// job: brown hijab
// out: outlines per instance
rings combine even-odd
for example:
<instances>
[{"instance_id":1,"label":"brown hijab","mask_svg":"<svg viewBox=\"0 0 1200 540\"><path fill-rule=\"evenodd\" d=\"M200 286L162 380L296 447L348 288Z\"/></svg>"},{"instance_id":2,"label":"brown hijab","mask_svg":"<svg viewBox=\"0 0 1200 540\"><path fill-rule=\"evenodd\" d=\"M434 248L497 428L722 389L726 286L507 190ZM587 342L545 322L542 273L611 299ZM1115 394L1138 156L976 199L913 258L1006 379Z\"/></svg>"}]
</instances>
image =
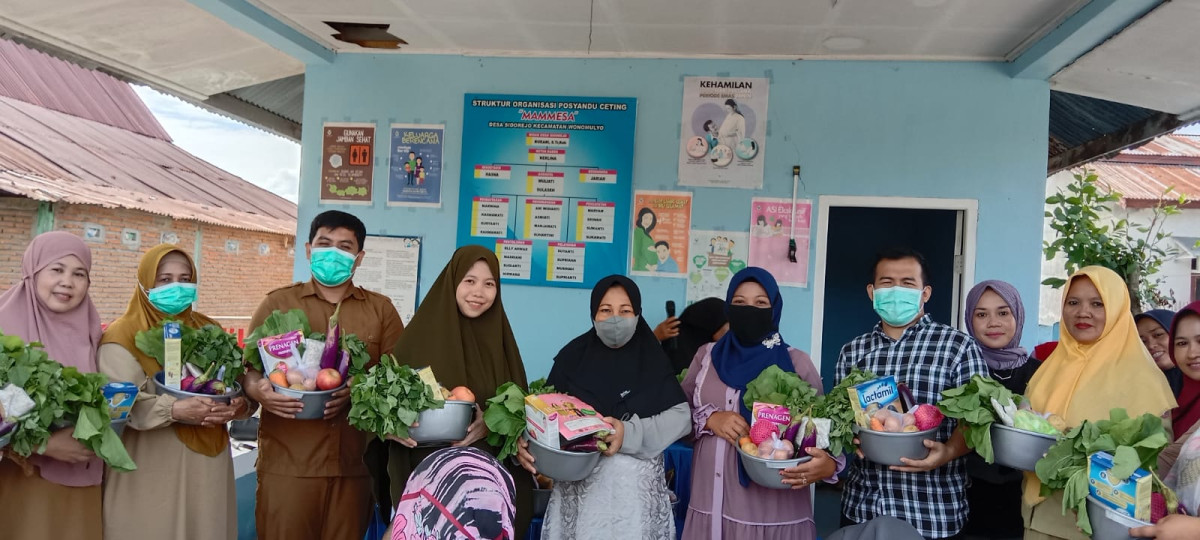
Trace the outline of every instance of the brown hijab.
<instances>
[{"instance_id":1,"label":"brown hijab","mask_svg":"<svg viewBox=\"0 0 1200 540\"><path fill-rule=\"evenodd\" d=\"M216 321L189 308L174 316L170 316L156 309L150 302L146 292L154 287L160 263L165 256L171 253L179 253L187 259L194 281L197 275L195 263L188 254L172 244L160 244L147 251L139 263L137 286L125 314L112 323L103 334L101 344L115 343L121 345L135 357L148 377L152 377L163 369L155 359L136 348L135 339L136 333L152 328L167 318L175 319L192 328L200 328L207 325L219 325ZM178 423L172 424L178 437L187 447L195 452L212 457L221 454L228 445L228 436L224 426L205 427Z\"/></svg>"},{"instance_id":2,"label":"brown hijab","mask_svg":"<svg viewBox=\"0 0 1200 540\"><path fill-rule=\"evenodd\" d=\"M492 250L476 245L469 245L458 249L432 286L397 343L394 353L399 363L417 368L430 366L440 383L447 388L463 385L471 389L479 405L495 395L497 387L506 382L515 382L523 389L527 389L527 379L518 348L501 301L498 260ZM497 277L497 294L491 308L473 320L460 314L456 300L457 287L472 266L479 260L485 261L493 275ZM396 443L388 443L388 471L391 501L399 501L405 491L407 479L424 458L434 452L436 448L408 448ZM519 472L513 475L517 482L518 522L527 524L531 507L531 475ZM488 445L485 438L472 445L495 456L497 450ZM388 492L376 494L380 501L388 500Z\"/></svg>"},{"instance_id":3,"label":"brown hijab","mask_svg":"<svg viewBox=\"0 0 1200 540\"><path fill-rule=\"evenodd\" d=\"M523 363L501 300L498 260L493 252L482 246L470 245L458 249L432 286L396 345L395 354L399 364L407 364L415 368L430 366L440 383L447 388L466 385L475 395L478 404L494 396L498 386L511 381L526 389L527 381ZM477 318L471 319L460 314L456 300L456 289L471 267L479 260L484 260L497 280L497 294L492 306Z\"/></svg>"}]
</instances>

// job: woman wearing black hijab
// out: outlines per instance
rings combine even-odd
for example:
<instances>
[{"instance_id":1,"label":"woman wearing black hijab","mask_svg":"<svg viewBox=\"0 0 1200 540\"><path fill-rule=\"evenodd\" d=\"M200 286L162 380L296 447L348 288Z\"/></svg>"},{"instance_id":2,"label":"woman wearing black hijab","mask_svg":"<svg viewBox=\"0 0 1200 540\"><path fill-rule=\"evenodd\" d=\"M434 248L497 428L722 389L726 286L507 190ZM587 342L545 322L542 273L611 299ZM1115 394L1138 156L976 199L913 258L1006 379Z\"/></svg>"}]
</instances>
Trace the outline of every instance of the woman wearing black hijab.
<instances>
[{"instance_id":1,"label":"woman wearing black hijab","mask_svg":"<svg viewBox=\"0 0 1200 540\"><path fill-rule=\"evenodd\" d=\"M592 474L579 482L556 482L544 519L543 539L606 539L616 537L655 539L675 539L674 520L665 483L662 451L690 430L691 412L668 358L648 325L641 317L641 297L637 286L626 277L615 275L601 279L591 294L592 328L566 345L557 356L547 381L559 391L579 398L603 414L616 430L608 440L610 446ZM532 471L537 466L523 446L518 457Z\"/></svg>"},{"instance_id":2,"label":"woman wearing black hijab","mask_svg":"<svg viewBox=\"0 0 1200 540\"><path fill-rule=\"evenodd\" d=\"M703 345L717 341L729 329L724 299L712 297L698 301L685 308L679 317L679 333L677 337L663 342L663 348L671 359L672 369L677 373L688 367L691 363L696 353Z\"/></svg>"}]
</instances>

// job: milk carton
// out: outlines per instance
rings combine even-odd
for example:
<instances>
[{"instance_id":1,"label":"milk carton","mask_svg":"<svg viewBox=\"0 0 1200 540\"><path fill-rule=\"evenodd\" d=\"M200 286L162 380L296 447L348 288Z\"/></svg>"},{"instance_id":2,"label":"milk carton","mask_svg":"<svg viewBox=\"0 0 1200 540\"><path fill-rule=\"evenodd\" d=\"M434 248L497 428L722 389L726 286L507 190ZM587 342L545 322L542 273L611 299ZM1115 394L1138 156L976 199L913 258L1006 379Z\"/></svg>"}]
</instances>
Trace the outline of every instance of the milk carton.
<instances>
[{"instance_id":1,"label":"milk carton","mask_svg":"<svg viewBox=\"0 0 1200 540\"><path fill-rule=\"evenodd\" d=\"M1107 507L1139 520L1149 521L1151 504L1152 478L1151 473L1143 469L1136 469L1128 479L1115 478L1109 474L1113 464L1113 456L1107 452L1096 452L1089 457L1088 486L1089 494Z\"/></svg>"},{"instance_id":2,"label":"milk carton","mask_svg":"<svg viewBox=\"0 0 1200 540\"><path fill-rule=\"evenodd\" d=\"M111 421L126 420L139 392L137 385L130 382L113 382L105 385L102 389L103 394L108 403L110 417Z\"/></svg>"},{"instance_id":3,"label":"milk carton","mask_svg":"<svg viewBox=\"0 0 1200 540\"><path fill-rule=\"evenodd\" d=\"M871 415L881 408L891 409L899 413L903 413L904 409L899 388L894 376L886 376L848 388L850 403L855 413L855 422L862 428L869 428Z\"/></svg>"},{"instance_id":4,"label":"milk carton","mask_svg":"<svg viewBox=\"0 0 1200 540\"><path fill-rule=\"evenodd\" d=\"M790 411L786 406L759 402L753 402L751 410L751 426L761 421L767 421L775 423L780 429L782 433L791 423L792 419Z\"/></svg>"}]
</instances>

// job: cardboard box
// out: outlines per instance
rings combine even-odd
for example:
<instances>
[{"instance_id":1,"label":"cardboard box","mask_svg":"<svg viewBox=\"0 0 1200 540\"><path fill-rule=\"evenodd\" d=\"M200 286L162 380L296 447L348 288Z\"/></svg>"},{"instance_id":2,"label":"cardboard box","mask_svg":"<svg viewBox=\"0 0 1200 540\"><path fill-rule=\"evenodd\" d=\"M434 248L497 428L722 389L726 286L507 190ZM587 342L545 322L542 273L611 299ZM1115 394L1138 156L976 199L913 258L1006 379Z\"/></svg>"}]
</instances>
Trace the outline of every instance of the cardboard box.
<instances>
[{"instance_id":1,"label":"cardboard box","mask_svg":"<svg viewBox=\"0 0 1200 540\"><path fill-rule=\"evenodd\" d=\"M602 416L589 405L574 397L563 394L526 395L525 404L527 431L531 438L551 448L560 449L568 442L590 436L599 431L612 429L611 425L604 421Z\"/></svg>"},{"instance_id":2,"label":"cardboard box","mask_svg":"<svg viewBox=\"0 0 1200 540\"><path fill-rule=\"evenodd\" d=\"M102 390L105 397L108 403L110 418L114 421L127 419L130 411L137 397L139 391L137 386L129 382L113 382L105 385Z\"/></svg>"},{"instance_id":3,"label":"cardboard box","mask_svg":"<svg viewBox=\"0 0 1200 540\"><path fill-rule=\"evenodd\" d=\"M1136 469L1128 479L1118 479L1110 477L1109 472L1113 465L1113 456L1106 452L1098 452L1089 457L1088 485L1089 493L1107 507L1139 520L1146 521L1150 519L1150 503L1152 488L1152 474L1143 469Z\"/></svg>"}]
</instances>

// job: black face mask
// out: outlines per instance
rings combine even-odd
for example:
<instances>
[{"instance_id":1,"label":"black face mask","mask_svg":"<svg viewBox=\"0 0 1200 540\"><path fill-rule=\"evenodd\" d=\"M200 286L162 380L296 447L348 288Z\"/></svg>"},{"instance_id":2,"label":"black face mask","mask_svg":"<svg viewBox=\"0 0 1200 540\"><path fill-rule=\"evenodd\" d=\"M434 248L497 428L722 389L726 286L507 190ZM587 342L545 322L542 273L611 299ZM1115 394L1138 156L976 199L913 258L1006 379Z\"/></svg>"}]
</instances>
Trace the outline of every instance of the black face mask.
<instances>
[{"instance_id":1,"label":"black face mask","mask_svg":"<svg viewBox=\"0 0 1200 540\"><path fill-rule=\"evenodd\" d=\"M770 334L778 330L773 320L773 308L762 308L746 305L729 305L728 312L730 330L738 341L744 346L753 346L758 344Z\"/></svg>"}]
</instances>

